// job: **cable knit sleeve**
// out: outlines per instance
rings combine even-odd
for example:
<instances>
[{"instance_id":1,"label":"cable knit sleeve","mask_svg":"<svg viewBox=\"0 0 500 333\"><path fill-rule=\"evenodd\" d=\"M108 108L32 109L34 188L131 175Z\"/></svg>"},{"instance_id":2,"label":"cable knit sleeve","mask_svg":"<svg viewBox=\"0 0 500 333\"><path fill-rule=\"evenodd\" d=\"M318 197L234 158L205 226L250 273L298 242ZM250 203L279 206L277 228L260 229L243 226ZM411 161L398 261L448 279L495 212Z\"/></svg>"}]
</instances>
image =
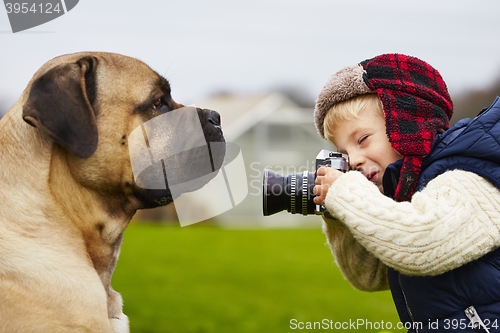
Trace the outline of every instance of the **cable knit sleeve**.
<instances>
[{"instance_id":1,"label":"cable knit sleeve","mask_svg":"<svg viewBox=\"0 0 500 333\"><path fill-rule=\"evenodd\" d=\"M348 228L341 222L335 219L324 217L323 229L330 247L336 263L343 275L355 288L365 291L377 291L389 289L387 275L388 267L375 257L357 242Z\"/></svg>"},{"instance_id":2,"label":"cable knit sleeve","mask_svg":"<svg viewBox=\"0 0 500 333\"><path fill-rule=\"evenodd\" d=\"M454 169L433 179L422 191L415 194L410 202L396 202L380 193L377 187L367 180L361 173L353 171L341 176L329 189L325 202L326 207L333 216L341 220L360 244L386 265L408 275L437 275L458 267L482 256L500 245L500 191L488 181L474 173Z\"/></svg>"}]
</instances>

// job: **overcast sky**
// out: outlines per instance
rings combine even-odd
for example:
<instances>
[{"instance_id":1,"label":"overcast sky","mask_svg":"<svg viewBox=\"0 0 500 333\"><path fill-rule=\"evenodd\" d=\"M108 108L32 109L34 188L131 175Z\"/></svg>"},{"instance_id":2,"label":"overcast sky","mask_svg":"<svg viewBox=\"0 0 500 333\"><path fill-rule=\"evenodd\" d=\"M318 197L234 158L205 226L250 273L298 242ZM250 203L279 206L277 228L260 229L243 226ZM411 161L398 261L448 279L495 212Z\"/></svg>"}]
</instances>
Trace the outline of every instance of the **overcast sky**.
<instances>
[{"instance_id":1,"label":"overcast sky","mask_svg":"<svg viewBox=\"0 0 500 333\"><path fill-rule=\"evenodd\" d=\"M5 8L0 8L0 102L12 104L21 93L33 73L46 61L60 54L91 50L118 52L141 59L172 82L174 99L185 104L198 103L211 93L218 91L259 92L283 86L300 88L313 99L331 74L341 68L382 53L395 52L410 54L421 58L440 70L453 97L466 89L484 87L500 77L500 34L500 1L424 0L374 0L351 1L319 0L197 0L149 0L126 1L80 0L77 6L65 15L43 25L15 34L11 32Z\"/></svg>"}]
</instances>

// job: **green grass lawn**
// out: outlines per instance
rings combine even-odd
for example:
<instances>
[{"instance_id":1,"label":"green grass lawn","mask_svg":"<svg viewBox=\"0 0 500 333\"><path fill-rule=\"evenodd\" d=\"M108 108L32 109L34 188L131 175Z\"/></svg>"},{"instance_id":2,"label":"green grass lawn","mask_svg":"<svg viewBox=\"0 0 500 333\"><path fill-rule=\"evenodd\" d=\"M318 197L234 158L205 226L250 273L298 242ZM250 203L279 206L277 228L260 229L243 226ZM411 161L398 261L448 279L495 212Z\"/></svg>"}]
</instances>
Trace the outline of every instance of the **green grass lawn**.
<instances>
[{"instance_id":1,"label":"green grass lawn","mask_svg":"<svg viewBox=\"0 0 500 333\"><path fill-rule=\"evenodd\" d=\"M273 333L297 331L312 331L298 326L322 322L332 326L318 328L314 331L335 331L334 325L364 320L373 326L357 326L358 332L381 332L380 323L392 322L394 326L399 321L389 292L366 293L355 290L344 280L335 264L320 229L240 230L227 230L214 227L172 227L132 224L126 231L121 253L113 279L113 286L124 297L124 312L129 316L132 333L166 332L187 333ZM391 332L402 332L392 328Z\"/></svg>"}]
</instances>

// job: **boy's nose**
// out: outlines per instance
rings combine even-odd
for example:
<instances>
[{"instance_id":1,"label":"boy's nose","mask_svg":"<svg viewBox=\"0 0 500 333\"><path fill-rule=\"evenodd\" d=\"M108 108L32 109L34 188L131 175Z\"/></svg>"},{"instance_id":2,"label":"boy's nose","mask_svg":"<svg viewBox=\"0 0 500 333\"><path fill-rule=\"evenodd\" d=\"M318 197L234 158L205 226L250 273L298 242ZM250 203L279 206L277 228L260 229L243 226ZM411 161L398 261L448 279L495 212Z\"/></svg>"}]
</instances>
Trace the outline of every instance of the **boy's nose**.
<instances>
[{"instance_id":1,"label":"boy's nose","mask_svg":"<svg viewBox=\"0 0 500 333\"><path fill-rule=\"evenodd\" d=\"M359 154L349 154L349 165L351 169L360 170L363 164L364 164L365 160L363 156Z\"/></svg>"}]
</instances>

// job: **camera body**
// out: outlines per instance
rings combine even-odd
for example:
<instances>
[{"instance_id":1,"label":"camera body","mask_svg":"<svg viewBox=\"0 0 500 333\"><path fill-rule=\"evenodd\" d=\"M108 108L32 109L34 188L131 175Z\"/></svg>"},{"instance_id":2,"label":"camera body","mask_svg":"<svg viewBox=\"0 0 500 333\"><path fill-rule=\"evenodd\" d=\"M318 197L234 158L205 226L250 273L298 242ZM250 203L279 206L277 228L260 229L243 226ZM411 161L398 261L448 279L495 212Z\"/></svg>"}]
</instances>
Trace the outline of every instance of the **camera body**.
<instances>
[{"instance_id":1,"label":"camera body","mask_svg":"<svg viewBox=\"0 0 500 333\"><path fill-rule=\"evenodd\" d=\"M345 172L349 170L348 155L323 149L318 154L316 157L316 161L315 165L317 171L319 167L324 166L334 168L342 172ZM316 205L315 214L322 214L326 211L325 207L320 205Z\"/></svg>"},{"instance_id":2,"label":"camera body","mask_svg":"<svg viewBox=\"0 0 500 333\"><path fill-rule=\"evenodd\" d=\"M316 170L321 166L325 166L329 167L334 168L342 172L345 172L349 170L348 156L339 152L330 151L323 148L316 157L316 162L315 164Z\"/></svg>"},{"instance_id":3,"label":"camera body","mask_svg":"<svg viewBox=\"0 0 500 333\"><path fill-rule=\"evenodd\" d=\"M263 215L268 216L276 213L285 210L293 214L301 213L302 215L317 214L323 214L325 210L324 206L315 205L313 201L315 196L312 191L315 184L316 172L311 172L305 171L301 173L294 173L284 176L269 169L265 169L263 180ZM323 149L316 155L316 170L321 166L331 167L343 172L346 172L349 168L347 155Z\"/></svg>"}]
</instances>

